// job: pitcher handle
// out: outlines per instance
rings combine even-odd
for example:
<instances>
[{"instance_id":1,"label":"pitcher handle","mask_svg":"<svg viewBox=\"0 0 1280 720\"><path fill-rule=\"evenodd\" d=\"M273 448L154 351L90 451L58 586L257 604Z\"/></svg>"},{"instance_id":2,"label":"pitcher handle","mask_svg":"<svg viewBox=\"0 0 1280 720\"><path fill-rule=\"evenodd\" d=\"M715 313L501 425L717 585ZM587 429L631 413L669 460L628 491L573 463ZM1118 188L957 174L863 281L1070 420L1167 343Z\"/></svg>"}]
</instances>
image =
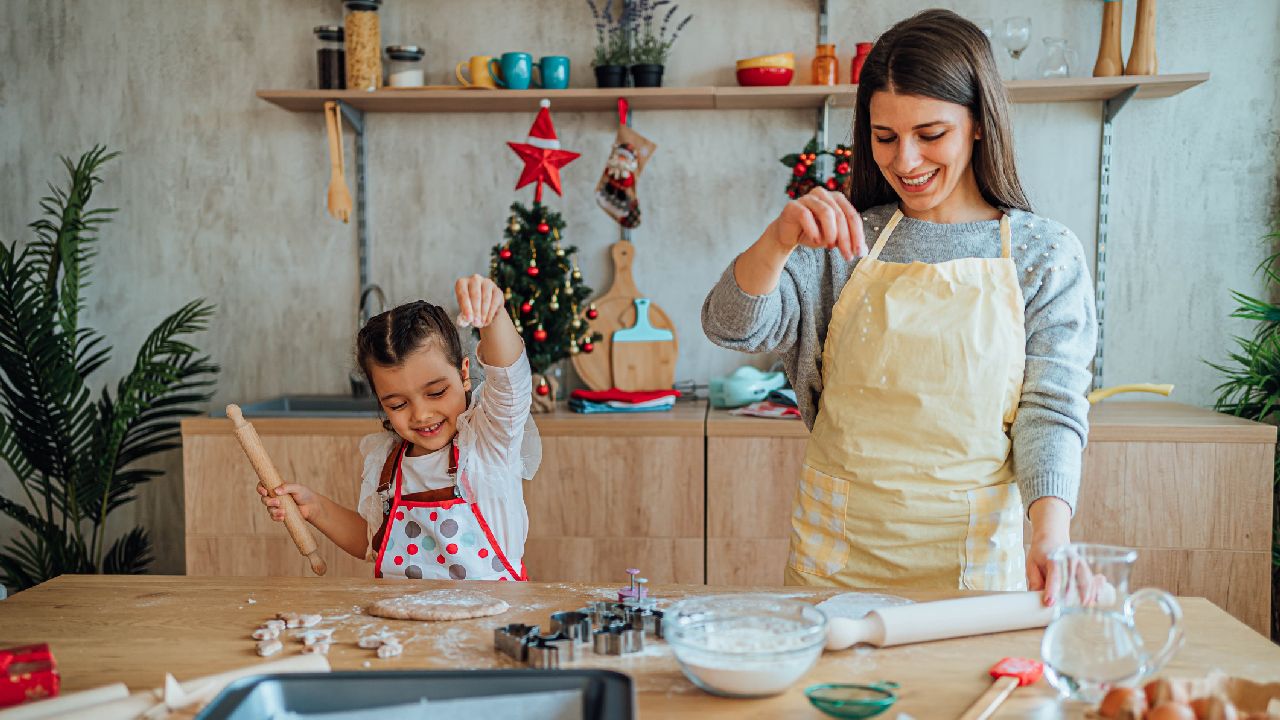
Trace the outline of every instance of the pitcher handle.
<instances>
[{"instance_id":1,"label":"pitcher handle","mask_svg":"<svg viewBox=\"0 0 1280 720\"><path fill-rule=\"evenodd\" d=\"M1169 619L1170 625L1165 643L1159 651L1145 662L1142 673L1144 678L1155 674L1167 663L1181 646L1184 638L1181 624L1182 612L1179 604L1173 596L1164 591L1153 588L1142 588L1131 594L1125 601L1123 607L1125 618L1132 628L1134 621L1134 613L1137 606L1144 602L1152 602L1159 606Z\"/></svg>"}]
</instances>

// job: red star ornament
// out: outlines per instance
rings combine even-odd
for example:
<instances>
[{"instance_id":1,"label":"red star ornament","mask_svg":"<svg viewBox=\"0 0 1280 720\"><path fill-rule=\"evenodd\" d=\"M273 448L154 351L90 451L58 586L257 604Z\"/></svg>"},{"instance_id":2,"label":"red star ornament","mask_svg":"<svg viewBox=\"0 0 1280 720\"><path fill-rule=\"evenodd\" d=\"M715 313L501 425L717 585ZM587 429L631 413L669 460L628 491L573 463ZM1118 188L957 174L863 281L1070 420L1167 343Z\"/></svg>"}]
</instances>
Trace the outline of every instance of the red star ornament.
<instances>
[{"instance_id":1,"label":"red star ornament","mask_svg":"<svg viewBox=\"0 0 1280 720\"><path fill-rule=\"evenodd\" d=\"M530 130L528 138L525 143L508 142L508 144L524 162L525 166L515 188L519 189L536 181L535 201L541 202L543 182L548 183L557 194L562 194L559 170L570 162L580 157L580 153L562 150L549 114L549 101L544 99L540 104L540 110Z\"/></svg>"}]
</instances>

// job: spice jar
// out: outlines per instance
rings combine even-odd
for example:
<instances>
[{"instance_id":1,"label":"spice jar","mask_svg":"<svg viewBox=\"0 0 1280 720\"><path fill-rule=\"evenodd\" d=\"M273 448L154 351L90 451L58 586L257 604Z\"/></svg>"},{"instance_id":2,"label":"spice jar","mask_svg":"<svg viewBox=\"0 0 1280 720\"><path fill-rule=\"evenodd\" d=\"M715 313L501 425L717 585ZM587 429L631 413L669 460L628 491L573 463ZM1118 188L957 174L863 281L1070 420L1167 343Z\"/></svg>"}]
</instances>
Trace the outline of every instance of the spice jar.
<instances>
[{"instance_id":1,"label":"spice jar","mask_svg":"<svg viewBox=\"0 0 1280 720\"><path fill-rule=\"evenodd\" d=\"M394 45L385 47L388 60L388 85L394 87L419 87L424 85L424 71L419 63L423 59L424 51L418 45Z\"/></svg>"},{"instance_id":2,"label":"spice jar","mask_svg":"<svg viewBox=\"0 0 1280 720\"><path fill-rule=\"evenodd\" d=\"M834 85L838 83L838 60L836 56L834 44L818 44L817 53L811 64L812 76L811 84L818 85Z\"/></svg>"},{"instance_id":3,"label":"spice jar","mask_svg":"<svg viewBox=\"0 0 1280 720\"><path fill-rule=\"evenodd\" d=\"M347 0L344 4L346 11L344 22L346 49L346 88L360 90L374 90L382 86L382 73L379 10L382 0Z\"/></svg>"},{"instance_id":4,"label":"spice jar","mask_svg":"<svg viewBox=\"0 0 1280 720\"><path fill-rule=\"evenodd\" d=\"M856 43L856 54L851 63L851 71L850 82L853 84L858 84L860 80L860 73L864 63L873 46L873 43L867 42Z\"/></svg>"},{"instance_id":5,"label":"spice jar","mask_svg":"<svg viewBox=\"0 0 1280 720\"><path fill-rule=\"evenodd\" d=\"M321 42L321 47L316 51L318 72L318 88L323 89L345 89L345 55L343 47L344 32L342 26L332 25L322 25L314 28L313 33Z\"/></svg>"}]
</instances>

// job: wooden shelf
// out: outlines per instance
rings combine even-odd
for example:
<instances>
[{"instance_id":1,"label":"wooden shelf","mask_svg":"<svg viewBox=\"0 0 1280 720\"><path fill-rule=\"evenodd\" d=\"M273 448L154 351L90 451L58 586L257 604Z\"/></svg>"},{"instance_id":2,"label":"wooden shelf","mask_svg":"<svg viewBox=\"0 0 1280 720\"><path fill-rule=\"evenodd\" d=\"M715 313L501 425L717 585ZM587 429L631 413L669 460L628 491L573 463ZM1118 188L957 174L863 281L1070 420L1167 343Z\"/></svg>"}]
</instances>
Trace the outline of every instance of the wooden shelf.
<instances>
[{"instance_id":1,"label":"wooden shelf","mask_svg":"<svg viewBox=\"0 0 1280 720\"><path fill-rule=\"evenodd\" d=\"M831 95L837 108L853 106L857 85L818 86L793 85L781 87L687 87L543 90L472 90L462 89L416 90L385 89L373 92L317 90L258 90L259 97L292 112L320 112L325 100L343 100L354 108L369 112L522 112L535 110L541 98L550 99L556 111L615 111L617 97L625 97L636 110L789 109L817 108ZM1161 98L1175 95L1209 80L1209 72L1171 75L1012 81L1005 83L1012 103L1035 103L1108 100L1136 86L1136 98Z\"/></svg>"}]
</instances>

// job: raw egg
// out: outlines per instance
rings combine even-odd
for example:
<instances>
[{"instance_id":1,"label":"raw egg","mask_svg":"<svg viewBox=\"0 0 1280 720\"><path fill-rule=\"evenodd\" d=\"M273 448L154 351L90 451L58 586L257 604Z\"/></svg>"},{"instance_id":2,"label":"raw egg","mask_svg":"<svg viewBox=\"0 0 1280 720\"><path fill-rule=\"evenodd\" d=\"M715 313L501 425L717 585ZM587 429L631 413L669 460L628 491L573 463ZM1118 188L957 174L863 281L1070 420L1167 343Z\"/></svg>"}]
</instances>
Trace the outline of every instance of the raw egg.
<instances>
[{"instance_id":1,"label":"raw egg","mask_svg":"<svg viewBox=\"0 0 1280 720\"><path fill-rule=\"evenodd\" d=\"M1188 705L1175 702L1166 702L1151 709L1145 716L1145 720L1196 720L1196 715Z\"/></svg>"},{"instance_id":2,"label":"raw egg","mask_svg":"<svg viewBox=\"0 0 1280 720\"><path fill-rule=\"evenodd\" d=\"M1198 720L1237 720L1239 714L1233 704L1229 701L1217 696L1210 696L1195 699L1191 701L1190 706Z\"/></svg>"},{"instance_id":3,"label":"raw egg","mask_svg":"<svg viewBox=\"0 0 1280 720\"><path fill-rule=\"evenodd\" d=\"M1156 679L1144 685L1144 693L1149 707L1153 708L1166 702L1176 702L1182 704L1187 704L1189 699L1183 686L1172 683L1166 679Z\"/></svg>"},{"instance_id":4,"label":"raw egg","mask_svg":"<svg viewBox=\"0 0 1280 720\"><path fill-rule=\"evenodd\" d=\"M1121 687L1110 690L1100 703L1098 710L1099 715L1105 718L1120 720L1140 720L1147 708L1146 697L1142 690L1135 688L1125 688Z\"/></svg>"}]
</instances>

